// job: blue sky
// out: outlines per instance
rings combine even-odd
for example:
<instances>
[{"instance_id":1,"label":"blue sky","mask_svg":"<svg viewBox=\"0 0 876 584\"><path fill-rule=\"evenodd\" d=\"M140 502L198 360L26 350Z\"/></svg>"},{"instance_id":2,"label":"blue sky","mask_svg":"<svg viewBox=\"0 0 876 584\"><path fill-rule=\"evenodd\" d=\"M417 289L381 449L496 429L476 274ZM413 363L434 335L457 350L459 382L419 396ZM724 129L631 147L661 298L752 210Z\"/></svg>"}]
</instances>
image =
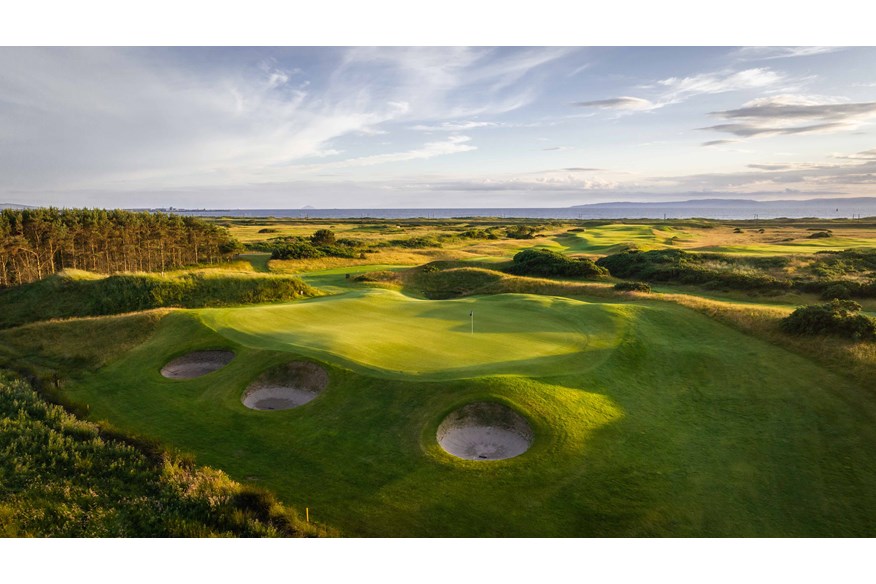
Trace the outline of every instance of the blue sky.
<instances>
[{"instance_id":1,"label":"blue sky","mask_svg":"<svg viewBox=\"0 0 876 584\"><path fill-rule=\"evenodd\" d=\"M876 195L876 48L525 47L521 48L259 48L0 48L0 202L75 206L224 208L541 207L612 201L673 200L708 197L775 199Z\"/></svg>"}]
</instances>

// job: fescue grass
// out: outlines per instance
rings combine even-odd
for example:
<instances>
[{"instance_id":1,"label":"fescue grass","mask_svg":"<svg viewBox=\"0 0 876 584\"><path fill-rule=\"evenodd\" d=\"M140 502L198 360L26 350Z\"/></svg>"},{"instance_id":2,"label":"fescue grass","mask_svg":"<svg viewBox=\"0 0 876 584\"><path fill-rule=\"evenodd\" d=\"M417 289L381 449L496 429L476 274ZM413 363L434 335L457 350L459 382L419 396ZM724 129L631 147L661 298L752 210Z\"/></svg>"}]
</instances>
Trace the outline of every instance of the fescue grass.
<instances>
[{"instance_id":1,"label":"fescue grass","mask_svg":"<svg viewBox=\"0 0 876 584\"><path fill-rule=\"evenodd\" d=\"M172 537L317 535L326 531L307 524L291 509L285 507L265 490L241 485L219 470L195 466L184 457L161 452L146 453L95 424L77 419L59 407L46 403L24 382L0 371L0 537Z\"/></svg>"},{"instance_id":2,"label":"fescue grass","mask_svg":"<svg viewBox=\"0 0 876 584\"><path fill-rule=\"evenodd\" d=\"M114 314L163 307L187 307L216 306L284 301L318 295L318 291L294 277L218 268L162 275L137 273L105 276L76 271L56 274L40 281L0 291L0 329L46 319Z\"/></svg>"}]
</instances>

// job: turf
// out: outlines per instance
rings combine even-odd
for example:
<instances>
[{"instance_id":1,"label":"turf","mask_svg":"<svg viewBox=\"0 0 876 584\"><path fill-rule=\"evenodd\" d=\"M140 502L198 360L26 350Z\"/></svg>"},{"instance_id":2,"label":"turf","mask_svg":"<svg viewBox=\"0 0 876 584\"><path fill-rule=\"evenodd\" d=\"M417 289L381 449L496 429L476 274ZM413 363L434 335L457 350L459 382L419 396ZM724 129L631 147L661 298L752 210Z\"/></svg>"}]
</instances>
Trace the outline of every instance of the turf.
<instances>
[{"instance_id":1,"label":"turf","mask_svg":"<svg viewBox=\"0 0 876 584\"><path fill-rule=\"evenodd\" d=\"M586 303L562 298L520 294L476 297L446 301L418 300L390 290L368 289L351 292L338 298L323 298L305 302L231 309L207 309L197 313L205 325L237 343L256 348L296 352L348 366L361 366L378 375L402 374L436 378L468 377L496 373L545 374L559 368L577 371L592 367L603 353L619 343L628 314L636 307ZM474 313L474 334L471 327L470 313ZM590 358L582 359L580 353L585 350Z\"/></svg>"},{"instance_id":2,"label":"turf","mask_svg":"<svg viewBox=\"0 0 876 584\"><path fill-rule=\"evenodd\" d=\"M93 416L195 453L200 463L218 466L236 478L270 487L288 504L309 507L316 518L356 536L873 536L876 519L876 415L870 393L846 379L781 348L745 335L692 310L662 302L640 301L620 305L511 295L430 303L380 291L358 291L261 312L261 308L177 311L165 317L149 341L69 387L69 397L89 405ZM515 459L485 463L455 459L438 448L434 431L446 414L467 402L493 399L514 408L527 418L536 433L533 448ZM301 408L279 412L253 412L239 402L246 385L266 369L304 354L326 362L331 383L321 396ZM229 347L238 356L223 370L191 381L162 379L158 369L170 359L189 350ZM402 340L430 363L441 337L466 364L467 372L432 371L428 381L403 368L410 366ZM526 375L511 368L527 361L508 353L504 363L479 356L477 344L491 333L549 353L528 361ZM466 337L468 308L474 306L476 315L506 315L501 331ZM368 344L388 342L367 314L369 310L388 320L389 336L404 335L395 351L380 357L369 354ZM226 321L252 330L221 335L202 323ZM588 339L568 356L564 340L583 335ZM551 359L563 359L560 365L539 367ZM332 349L318 344L333 336Z\"/></svg>"}]
</instances>

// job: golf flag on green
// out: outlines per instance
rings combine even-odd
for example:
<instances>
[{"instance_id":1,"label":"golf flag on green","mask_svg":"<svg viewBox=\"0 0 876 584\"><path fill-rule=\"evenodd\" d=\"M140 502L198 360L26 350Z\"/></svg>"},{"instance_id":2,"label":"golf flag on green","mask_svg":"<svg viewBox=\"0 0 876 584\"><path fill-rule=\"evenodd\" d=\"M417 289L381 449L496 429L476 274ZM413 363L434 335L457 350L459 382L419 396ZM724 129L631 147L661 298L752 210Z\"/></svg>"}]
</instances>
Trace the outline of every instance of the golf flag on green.
<instances>
[{"instance_id":1,"label":"golf flag on green","mask_svg":"<svg viewBox=\"0 0 876 584\"><path fill-rule=\"evenodd\" d=\"M471 334L473 334L473 310L470 311L471 325Z\"/></svg>"}]
</instances>

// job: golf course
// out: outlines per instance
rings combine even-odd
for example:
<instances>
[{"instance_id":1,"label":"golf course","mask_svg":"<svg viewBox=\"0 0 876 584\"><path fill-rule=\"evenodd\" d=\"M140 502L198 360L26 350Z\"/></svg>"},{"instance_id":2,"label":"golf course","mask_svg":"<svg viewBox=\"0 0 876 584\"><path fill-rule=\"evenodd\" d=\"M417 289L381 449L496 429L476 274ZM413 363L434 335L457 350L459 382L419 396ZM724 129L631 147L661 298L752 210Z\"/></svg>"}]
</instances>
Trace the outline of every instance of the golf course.
<instances>
[{"instance_id":1,"label":"golf course","mask_svg":"<svg viewBox=\"0 0 876 584\"><path fill-rule=\"evenodd\" d=\"M554 265L595 266L585 258L621 257L634 245L649 253L669 247L654 240L675 235L693 246L698 227L611 225L570 232L567 224L525 243L502 239L488 251L481 242L449 244L432 264L382 247L370 265L355 258L346 267L250 255L209 272L210 287L196 305L139 300L122 285L169 290L185 273L105 284L99 278L54 281L49 295L5 293L8 309L22 317L0 332L0 359L56 386L48 394L86 419L191 456L200 465L220 469L235 481L265 489L312 525L351 537L782 537L871 536L876 519L876 402L873 392L873 341L798 338L780 331L779 321L793 311L787 286L775 294L747 296L736 288L715 289L657 279L667 292L625 292L612 286L620 279L591 267L595 276L528 276L510 263L519 249L540 249ZM82 311L82 301L70 302L71 318L41 319L43 295L60 304L67 294L87 294L89 284L120 297ZM264 288L294 280L289 297L265 297ZM245 286L261 286L260 296L250 301ZM818 302L812 293L798 291L792 298ZM762 266L805 266L779 259ZM227 287L234 295L214 296Z\"/></svg>"}]
</instances>

